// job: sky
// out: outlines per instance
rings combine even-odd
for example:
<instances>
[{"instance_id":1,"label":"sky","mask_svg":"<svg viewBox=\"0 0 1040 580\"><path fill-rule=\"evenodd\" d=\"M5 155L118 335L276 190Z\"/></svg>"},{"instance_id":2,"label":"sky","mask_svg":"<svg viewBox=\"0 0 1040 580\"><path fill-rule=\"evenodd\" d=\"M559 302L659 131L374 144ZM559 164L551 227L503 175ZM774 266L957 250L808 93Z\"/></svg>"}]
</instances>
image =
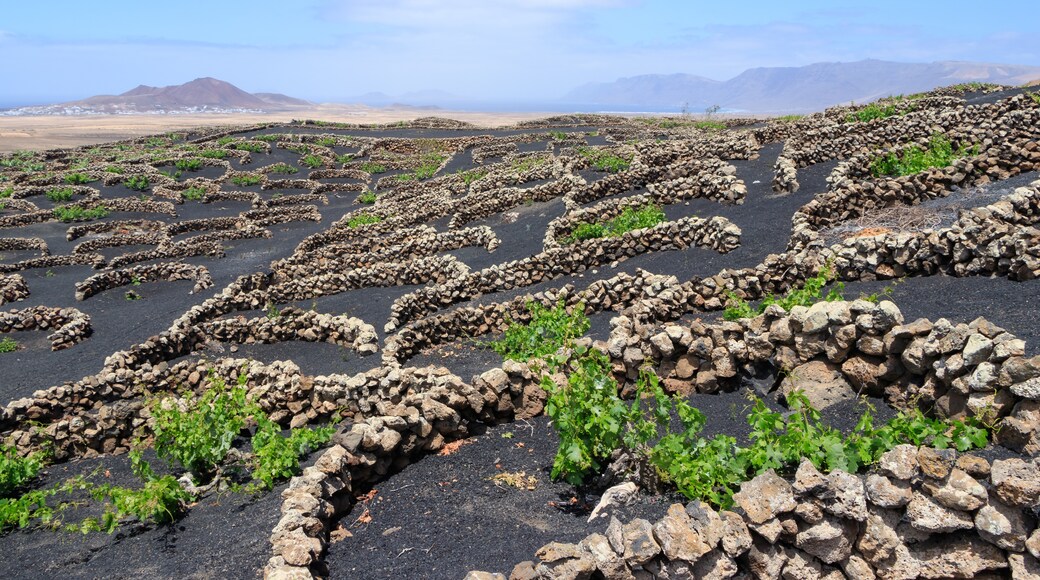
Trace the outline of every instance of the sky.
<instances>
[{"instance_id":1,"label":"sky","mask_svg":"<svg viewBox=\"0 0 1040 580\"><path fill-rule=\"evenodd\" d=\"M421 91L441 91L475 101L528 102L555 100L581 84L643 74L688 73L724 81L749 68L874 59L910 62L957 60L1040 66L1036 0L998 2L886 0L847 2L832 0L783 1L623 0L178 0L174 3L133 0L53 0L41 3L6 0L0 10L0 105L37 104L124 92L140 84L165 86L211 75L250 92L278 92L315 101L339 101L377 90L395 96Z\"/></svg>"}]
</instances>

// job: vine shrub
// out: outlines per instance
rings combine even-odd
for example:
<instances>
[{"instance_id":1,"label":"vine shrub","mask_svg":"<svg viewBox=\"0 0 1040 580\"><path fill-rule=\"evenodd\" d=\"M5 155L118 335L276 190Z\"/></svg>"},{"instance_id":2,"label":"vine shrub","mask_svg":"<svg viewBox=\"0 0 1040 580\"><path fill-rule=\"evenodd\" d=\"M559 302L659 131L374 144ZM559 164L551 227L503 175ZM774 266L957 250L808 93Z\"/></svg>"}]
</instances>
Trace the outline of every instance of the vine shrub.
<instances>
[{"instance_id":1,"label":"vine shrub","mask_svg":"<svg viewBox=\"0 0 1040 580\"><path fill-rule=\"evenodd\" d=\"M878 157L871 163L871 170L874 176L904 176L919 173L933 167L937 168L949 166L955 159L978 154L978 146L969 147L965 144L955 150L949 140L944 135L936 134L931 137L928 147L923 149L915 145L908 148L899 155L892 153Z\"/></svg>"},{"instance_id":2,"label":"vine shrub","mask_svg":"<svg viewBox=\"0 0 1040 580\"><path fill-rule=\"evenodd\" d=\"M154 431L156 452L160 457L179 464L190 471L196 481L210 481L225 461L233 443L251 421L257 425L251 438L252 458L250 464L255 489L270 489L276 480L287 478L299 472L299 458L327 442L336 430L333 426L291 429L286 437L281 430L246 393L246 374L240 374L236 385L229 387L225 381L211 372L209 379L209 387L200 397L186 400L183 407L171 398L154 401L151 406L155 424Z\"/></svg>"},{"instance_id":3,"label":"vine shrub","mask_svg":"<svg viewBox=\"0 0 1040 580\"><path fill-rule=\"evenodd\" d=\"M531 301L525 306L530 314L530 320L526 325L511 320L502 338L490 343L491 348L506 359L521 361L549 356L554 353L570 341L583 335L590 328L590 323L584 312L584 303L579 303L569 313L563 300L560 300L554 308L550 309L537 302Z\"/></svg>"},{"instance_id":4,"label":"vine shrub","mask_svg":"<svg viewBox=\"0 0 1040 580\"><path fill-rule=\"evenodd\" d=\"M795 306L804 306L808 307L822 300L827 302L840 301L844 299L844 282L838 282L824 295L823 290L836 276L829 264L813 277L807 279L801 288L793 289L783 296L767 295L757 306L753 306L733 293L729 293L730 305L723 311L723 318L728 321L732 321L754 317L762 313L771 305L778 305L788 312Z\"/></svg>"},{"instance_id":5,"label":"vine shrub","mask_svg":"<svg viewBox=\"0 0 1040 580\"><path fill-rule=\"evenodd\" d=\"M40 455L32 455L25 457L20 457L13 446L0 444L0 497L5 497L9 495L15 490L34 478L42 467L43 463Z\"/></svg>"},{"instance_id":6,"label":"vine shrub","mask_svg":"<svg viewBox=\"0 0 1040 580\"><path fill-rule=\"evenodd\" d=\"M577 346L571 359L550 357L550 368L569 367L566 384L561 386L546 375L541 381L548 394L546 409L561 440L552 466L552 476L576 485L604 469L616 452L648 459L660 477L690 499L700 499L724 508L732 506L732 496L742 483L769 469L790 473L804 457L823 471L841 470L854 473L878 460L883 453L900 444L931 445L940 448L954 447L960 451L984 447L988 440L988 426L974 419L945 421L926 417L919 409L904 411L878 428L874 424L874 409L869 404L849 436L821 422L820 414L802 393L796 391L787 397L790 414L773 411L754 396L747 418L751 428L749 445L742 448L732 436L720 435L708 438L701 436L706 416L680 397L667 397L654 374L645 371L638 377L636 398L629 404L622 400L606 354ZM670 417L676 414L683 428L676 433L671 430Z\"/></svg>"},{"instance_id":7,"label":"vine shrub","mask_svg":"<svg viewBox=\"0 0 1040 580\"><path fill-rule=\"evenodd\" d=\"M652 204L647 204L638 208L626 208L617 216L604 222L583 222L576 225L571 233L562 239L563 244L569 244L590 239L619 236L633 230L652 227L667 220L665 213L659 206Z\"/></svg>"}]
</instances>

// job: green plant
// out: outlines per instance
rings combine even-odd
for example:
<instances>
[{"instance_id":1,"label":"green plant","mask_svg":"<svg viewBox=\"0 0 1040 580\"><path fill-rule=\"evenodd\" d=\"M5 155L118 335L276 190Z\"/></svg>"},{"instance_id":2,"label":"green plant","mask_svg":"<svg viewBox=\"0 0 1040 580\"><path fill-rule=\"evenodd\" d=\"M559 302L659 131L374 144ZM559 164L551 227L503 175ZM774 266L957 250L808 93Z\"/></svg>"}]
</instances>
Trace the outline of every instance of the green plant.
<instances>
[{"instance_id":1,"label":"green plant","mask_svg":"<svg viewBox=\"0 0 1040 580\"><path fill-rule=\"evenodd\" d=\"M134 301L139 300L143 297L140 294L132 290L128 290L130 291L125 292L124 296L125 300L130 301Z\"/></svg>"},{"instance_id":2,"label":"green plant","mask_svg":"<svg viewBox=\"0 0 1040 580\"><path fill-rule=\"evenodd\" d=\"M350 228L357 228L366 225L378 223L384 220L382 217L374 214L362 213L348 220L347 225Z\"/></svg>"},{"instance_id":3,"label":"green plant","mask_svg":"<svg viewBox=\"0 0 1040 580\"><path fill-rule=\"evenodd\" d=\"M838 282L823 296L823 290L835 277L833 270L829 265L819 271L815 276L808 278L801 288L793 288L786 294L782 296L768 295L761 301L757 307L752 307L749 303L732 293L729 293L730 305L724 310L723 319L730 321L753 317L765 311L771 305L778 305L788 312L795 306L804 306L808 307L822 300L830 302L843 300L844 282Z\"/></svg>"},{"instance_id":4,"label":"green plant","mask_svg":"<svg viewBox=\"0 0 1040 580\"><path fill-rule=\"evenodd\" d=\"M871 103L859 110L849 114L846 118L846 122L850 123L858 121L861 122L868 122L877 119L885 118L901 114L898 108L894 104L884 105L877 103Z\"/></svg>"},{"instance_id":5,"label":"green plant","mask_svg":"<svg viewBox=\"0 0 1040 580\"><path fill-rule=\"evenodd\" d=\"M231 180L233 184L240 186L252 186L261 183L263 179L260 175L250 174L245 174L232 177Z\"/></svg>"},{"instance_id":6,"label":"green plant","mask_svg":"<svg viewBox=\"0 0 1040 580\"><path fill-rule=\"evenodd\" d=\"M1024 93L1032 100L1037 104L1040 104L1040 93L1036 92L1025 91L1027 92Z\"/></svg>"},{"instance_id":7,"label":"green plant","mask_svg":"<svg viewBox=\"0 0 1040 580\"><path fill-rule=\"evenodd\" d=\"M269 143L276 142L282 139L283 135L277 134L265 134L263 135L257 135L252 137L252 139Z\"/></svg>"},{"instance_id":8,"label":"green plant","mask_svg":"<svg viewBox=\"0 0 1040 580\"><path fill-rule=\"evenodd\" d=\"M548 134L552 140L557 141L562 141L567 138L567 134L562 131L550 131Z\"/></svg>"},{"instance_id":9,"label":"green plant","mask_svg":"<svg viewBox=\"0 0 1040 580\"><path fill-rule=\"evenodd\" d=\"M301 163L311 169L316 169L322 167L324 164L324 160L319 156L311 154L312 155L307 155L300 160Z\"/></svg>"},{"instance_id":10,"label":"green plant","mask_svg":"<svg viewBox=\"0 0 1040 580\"><path fill-rule=\"evenodd\" d=\"M318 144L325 147L332 147L336 146L338 142L336 138L330 136L328 137L322 137L317 140Z\"/></svg>"},{"instance_id":11,"label":"green plant","mask_svg":"<svg viewBox=\"0 0 1040 580\"><path fill-rule=\"evenodd\" d=\"M180 159L175 162L176 169L183 171L197 171L201 169L202 165L202 161L199 159L192 158L194 159Z\"/></svg>"},{"instance_id":12,"label":"green plant","mask_svg":"<svg viewBox=\"0 0 1040 580\"><path fill-rule=\"evenodd\" d=\"M357 167L367 174L383 174L387 173L387 169L386 165L372 161L367 161L357 166Z\"/></svg>"},{"instance_id":13,"label":"green plant","mask_svg":"<svg viewBox=\"0 0 1040 580\"><path fill-rule=\"evenodd\" d=\"M0 443L0 497L7 497L17 489L29 481L36 477L43 465L42 457L38 454L33 454L23 457L19 456L15 447ZM0 341L0 352L10 352L10 350L2 350L3 346L8 339L4 338L4 341Z\"/></svg>"},{"instance_id":14,"label":"green plant","mask_svg":"<svg viewBox=\"0 0 1040 580\"><path fill-rule=\"evenodd\" d=\"M886 176L900 176L916 174L934 167L945 167L951 165L954 159L978 154L978 146L968 147L965 143L955 150L949 140L941 134L932 135L928 147L924 149L912 144L899 155L892 153L875 158L871 164L871 171L875 177Z\"/></svg>"},{"instance_id":15,"label":"green plant","mask_svg":"<svg viewBox=\"0 0 1040 580\"><path fill-rule=\"evenodd\" d=\"M607 150L601 149L594 149L586 147L580 147L575 150L579 155L589 160L592 168L599 171L604 171L614 173L629 169L631 163L631 159L615 154Z\"/></svg>"},{"instance_id":16,"label":"green plant","mask_svg":"<svg viewBox=\"0 0 1040 580\"><path fill-rule=\"evenodd\" d=\"M225 136L220 138L216 141L219 146L225 146L236 141L236 138L231 136Z\"/></svg>"},{"instance_id":17,"label":"green plant","mask_svg":"<svg viewBox=\"0 0 1040 580\"><path fill-rule=\"evenodd\" d=\"M619 236L629 231L651 227L667 220L666 216L659 206L652 204L648 204L637 208L626 208L617 216L604 222L582 222L577 224L569 235L560 240L565 244L569 244L590 239Z\"/></svg>"},{"instance_id":18,"label":"green plant","mask_svg":"<svg viewBox=\"0 0 1040 580\"><path fill-rule=\"evenodd\" d=\"M151 186L148 176L138 174L140 175L133 175L124 181L124 185L129 189L136 191L145 191Z\"/></svg>"},{"instance_id":19,"label":"green plant","mask_svg":"<svg viewBox=\"0 0 1040 580\"><path fill-rule=\"evenodd\" d=\"M511 163L512 172L518 175L523 174L531 170L548 162L550 160L546 157L527 156L522 158L514 159Z\"/></svg>"},{"instance_id":20,"label":"green plant","mask_svg":"<svg viewBox=\"0 0 1040 580\"><path fill-rule=\"evenodd\" d=\"M279 163L269 167L268 170L270 173L281 174L285 174L289 175L298 173L299 169L293 166L283 163Z\"/></svg>"},{"instance_id":21,"label":"green plant","mask_svg":"<svg viewBox=\"0 0 1040 580\"><path fill-rule=\"evenodd\" d=\"M375 204L377 197L375 193L370 191L365 191L358 197L358 201L363 204Z\"/></svg>"},{"instance_id":22,"label":"green plant","mask_svg":"<svg viewBox=\"0 0 1040 580\"><path fill-rule=\"evenodd\" d=\"M65 175L64 180L67 184L72 185L81 185L89 183L93 181L90 176L82 173L72 173Z\"/></svg>"},{"instance_id":23,"label":"green plant","mask_svg":"<svg viewBox=\"0 0 1040 580\"><path fill-rule=\"evenodd\" d=\"M804 115L795 114L786 115L780 116L774 119L774 120L778 122L785 123L794 122L804 118Z\"/></svg>"},{"instance_id":24,"label":"green plant","mask_svg":"<svg viewBox=\"0 0 1040 580\"><path fill-rule=\"evenodd\" d=\"M194 201L200 201L206 196L206 191L203 187L194 186L190 187L182 192L182 197L187 200Z\"/></svg>"},{"instance_id":25,"label":"green plant","mask_svg":"<svg viewBox=\"0 0 1040 580\"><path fill-rule=\"evenodd\" d=\"M559 436L559 446L553 461L551 478L561 478L577 486L589 475L600 471L613 452L622 445L627 427L631 419L631 406L625 404L618 394L617 384L611 375L610 359L595 349L587 351L579 349L565 386L558 385L548 376L542 377L542 387L549 392L545 410Z\"/></svg>"},{"instance_id":26,"label":"green plant","mask_svg":"<svg viewBox=\"0 0 1040 580\"><path fill-rule=\"evenodd\" d=\"M176 462L190 471L196 481L209 481L213 476L217 467L226 455L233 441L244 428L247 415L246 404L245 374L240 375L239 384L229 387L222 378L211 372L208 378L209 386L199 397L189 397L182 402L169 396L152 402L149 406L154 422L154 438L156 452L160 458Z\"/></svg>"},{"instance_id":27,"label":"green plant","mask_svg":"<svg viewBox=\"0 0 1040 580\"><path fill-rule=\"evenodd\" d=\"M200 151L199 154L201 157L215 159L225 159L228 155L228 151L221 149L209 149Z\"/></svg>"},{"instance_id":28,"label":"green plant","mask_svg":"<svg viewBox=\"0 0 1040 580\"><path fill-rule=\"evenodd\" d=\"M71 187L64 188L57 188L46 191L46 197L51 201L56 203L61 202L66 202L72 199L73 195L73 191Z\"/></svg>"},{"instance_id":29,"label":"green plant","mask_svg":"<svg viewBox=\"0 0 1040 580\"><path fill-rule=\"evenodd\" d=\"M280 427L261 413L253 413L258 426L252 438L254 461L253 479L259 482L258 487L269 490L276 480L286 479L299 472L299 457L305 455L327 443L335 432L335 427L327 426L310 429L304 428L291 430L289 436L282 436Z\"/></svg>"},{"instance_id":30,"label":"green plant","mask_svg":"<svg viewBox=\"0 0 1040 580\"><path fill-rule=\"evenodd\" d=\"M235 145L236 150L246 151L254 153L260 153L266 151L265 145L261 143L241 142Z\"/></svg>"},{"instance_id":31,"label":"green plant","mask_svg":"<svg viewBox=\"0 0 1040 580\"><path fill-rule=\"evenodd\" d=\"M467 171L461 171L457 172L460 176L465 184L468 186L474 182L482 178L488 174L488 170L482 169L472 169Z\"/></svg>"},{"instance_id":32,"label":"green plant","mask_svg":"<svg viewBox=\"0 0 1040 580\"><path fill-rule=\"evenodd\" d=\"M105 171L109 173L121 174L124 173L124 168L114 165L110 165L105 168Z\"/></svg>"},{"instance_id":33,"label":"green plant","mask_svg":"<svg viewBox=\"0 0 1040 580\"><path fill-rule=\"evenodd\" d=\"M347 164L353 160L353 154L341 154L336 157L337 162L341 164Z\"/></svg>"},{"instance_id":34,"label":"green plant","mask_svg":"<svg viewBox=\"0 0 1040 580\"><path fill-rule=\"evenodd\" d=\"M268 302L265 307L265 315L269 320L273 320L277 318L281 315L281 312L273 302Z\"/></svg>"},{"instance_id":35,"label":"green plant","mask_svg":"<svg viewBox=\"0 0 1040 580\"><path fill-rule=\"evenodd\" d=\"M0 199L11 198L14 192L14 186L9 186L0 191Z\"/></svg>"},{"instance_id":36,"label":"green plant","mask_svg":"<svg viewBox=\"0 0 1040 580\"><path fill-rule=\"evenodd\" d=\"M568 313L565 303L561 300L551 309L533 301L527 303L526 308L530 315L529 323L523 324L509 319L507 328L502 338L490 343L492 349L505 358L520 361L547 356L557 351L569 341L579 337L589 330L590 323L584 312L584 303L579 303Z\"/></svg>"},{"instance_id":37,"label":"green plant","mask_svg":"<svg viewBox=\"0 0 1040 580\"><path fill-rule=\"evenodd\" d=\"M108 216L109 212L107 208L103 206L99 206L87 209L80 206L72 205L64 205L53 208L52 212L53 216L60 221L67 222L97 219L103 218Z\"/></svg>"}]
</instances>

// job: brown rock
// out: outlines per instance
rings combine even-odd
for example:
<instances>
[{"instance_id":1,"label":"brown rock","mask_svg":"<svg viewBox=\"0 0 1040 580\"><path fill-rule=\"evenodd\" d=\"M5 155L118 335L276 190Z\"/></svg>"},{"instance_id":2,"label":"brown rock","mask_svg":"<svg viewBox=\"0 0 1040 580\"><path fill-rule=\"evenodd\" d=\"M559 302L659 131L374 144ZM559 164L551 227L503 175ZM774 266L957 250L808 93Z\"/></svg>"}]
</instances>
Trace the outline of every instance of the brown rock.
<instances>
[{"instance_id":1,"label":"brown rock","mask_svg":"<svg viewBox=\"0 0 1040 580\"><path fill-rule=\"evenodd\" d=\"M994 501L980 509L975 517L975 526L982 538L1002 549L1011 551L1020 552L1025 550L1027 529L1025 519L1021 508L1013 508Z\"/></svg>"},{"instance_id":2,"label":"brown rock","mask_svg":"<svg viewBox=\"0 0 1040 580\"><path fill-rule=\"evenodd\" d=\"M918 461L922 473L926 476L934 479L941 480L945 478L949 475L957 456L956 451L949 449L943 449L941 450L926 446L922 446L918 452Z\"/></svg>"},{"instance_id":3,"label":"brown rock","mask_svg":"<svg viewBox=\"0 0 1040 580\"><path fill-rule=\"evenodd\" d=\"M793 490L790 484L782 478L777 476L772 469L748 481L743 483L739 492L733 495L735 503L744 510L751 522L758 524L764 523L782 513L792 511L796 506Z\"/></svg>"},{"instance_id":4,"label":"brown rock","mask_svg":"<svg viewBox=\"0 0 1040 580\"><path fill-rule=\"evenodd\" d=\"M1018 458L1003 460L997 460L992 463L990 477L997 496L1007 505L1026 507L1036 505L1040 499L1040 473L1035 460L1028 462Z\"/></svg>"},{"instance_id":5,"label":"brown rock","mask_svg":"<svg viewBox=\"0 0 1040 580\"><path fill-rule=\"evenodd\" d=\"M796 390L803 392L812 406L818 410L824 409L838 402L855 398L855 392L842 374L840 367L831 363L822 361L812 361L792 369L781 383L779 390L785 399L790 393Z\"/></svg>"},{"instance_id":6,"label":"brown rock","mask_svg":"<svg viewBox=\"0 0 1040 580\"><path fill-rule=\"evenodd\" d=\"M941 486L931 481L926 481L923 486L936 502L947 508L964 511L973 511L988 503L988 491L976 480L962 470L954 468L945 482Z\"/></svg>"},{"instance_id":7,"label":"brown rock","mask_svg":"<svg viewBox=\"0 0 1040 580\"><path fill-rule=\"evenodd\" d=\"M918 447L911 445L906 444L899 445L884 453L880 458L878 462L878 468L881 473L902 480L909 480L916 476L919 470L918 455Z\"/></svg>"},{"instance_id":8,"label":"brown rock","mask_svg":"<svg viewBox=\"0 0 1040 580\"><path fill-rule=\"evenodd\" d=\"M852 543L856 535L856 527L854 523L832 517L825 517L820 523L807 527L796 535L795 545L802 550L818 558L826 564L833 564L849 557L852 552Z\"/></svg>"},{"instance_id":9,"label":"brown rock","mask_svg":"<svg viewBox=\"0 0 1040 580\"><path fill-rule=\"evenodd\" d=\"M674 504L669 507L666 515L653 526L653 535L665 556L671 560L681 560L693 563L712 549L692 527L691 519L682 504Z\"/></svg>"},{"instance_id":10,"label":"brown rock","mask_svg":"<svg viewBox=\"0 0 1040 580\"><path fill-rule=\"evenodd\" d=\"M911 553L920 565L919 577L928 579L949 578L973 578L985 571L1007 568L1008 564L1003 551L973 535L966 534L937 538L911 547Z\"/></svg>"},{"instance_id":11,"label":"brown rock","mask_svg":"<svg viewBox=\"0 0 1040 580\"><path fill-rule=\"evenodd\" d=\"M872 504L884 508L899 508L907 505L912 497L912 491L908 482L894 478L890 479L880 475L872 474L867 476L865 488L868 501Z\"/></svg>"},{"instance_id":12,"label":"brown rock","mask_svg":"<svg viewBox=\"0 0 1040 580\"><path fill-rule=\"evenodd\" d=\"M1040 562L1033 556L1029 554L1010 554L1008 557L1008 562L1011 569L1011 577L1016 580L1040 580Z\"/></svg>"},{"instance_id":13,"label":"brown rock","mask_svg":"<svg viewBox=\"0 0 1040 580\"><path fill-rule=\"evenodd\" d=\"M960 511L948 509L938 504L925 494L916 492L906 508L906 516L911 526L918 530L931 533L946 533L961 529L971 529L974 525L971 515Z\"/></svg>"},{"instance_id":14,"label":"brown rock","mask_svg":"<svg viewBox=\"0 0 1040 580\"><path fill-rule=\"evenodd\" d=\"M723 523L723 534L721 540L721 544L724 551L731 557L737 557L745 553L750 547L752 543L752 538L748 528L741 516L731 511L723 511L719 513Z\"/></svg>"}]
</instances>

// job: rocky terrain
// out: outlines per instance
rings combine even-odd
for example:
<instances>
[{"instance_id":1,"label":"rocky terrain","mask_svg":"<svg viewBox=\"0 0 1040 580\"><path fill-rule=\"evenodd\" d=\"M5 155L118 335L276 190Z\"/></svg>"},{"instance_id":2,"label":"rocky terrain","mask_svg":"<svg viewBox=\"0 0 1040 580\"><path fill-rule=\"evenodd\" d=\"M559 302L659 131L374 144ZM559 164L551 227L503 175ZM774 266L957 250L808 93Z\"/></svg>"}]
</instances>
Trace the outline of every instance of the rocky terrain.
<instances>
[{"instance_id":1,"label":"rocky terrain","mask_svg":"<svg viewBox=\"0 0 1040 580\"><path fill-rule=\"evenodd\" d=\"M4 577L463 578L1033 578L1040 575L1040 462L1040 374L1037 276L1040 272L1040 100L1022 89L965 86L873 104L773 120L560 116L493 131L437 117L378 127L304 121L173 133L89 147L4 155L0 163L0 331L10 346L0 356L0 433L15 456L46 456L47 467L0 502L81 476L133 487L139 466L128 452L140 448L159 474L176 476L193 497L170 524L121 516L111 533L53 530L39 516L0 535ZM752 475L735 488L731 505L684 497L672 487L611 492L593 480L577 486L549 476L559 436L547 420L544 381L566 382L540 359L506 360L488 345L509 328L532 320L532 303L585 314L590 328L568 348L601 352L620 393L630 398L648 371L667 393L705 413L704 433L749 441L748 395L785 414L794 390L804 391L825 422L851 438L866 401L885 419L918 411L931 418L988 426L975 449L902 442L858 470L822 469L808 459ZM196 487L181 466L156 459L163 395L203 395L217 381L240 385L257 410L287 432L334 423L334 435L306 458L297 476L276 478L271 491L250 493L228 486ZM735 307L794 292L819 279L837 293L831 300L731 315ZM951 149L948 163L897 176L878 171L883 162L901 163L942 140ZM598 237L581 233L615 224L646 207L661 212L652 224ZM69 523L92 504L82 498L54 517ZM246 437L248 425L227 457L252 455ZM592 512L604 495L620 495L616 505Z\"/></svg>"}]
</instances>

